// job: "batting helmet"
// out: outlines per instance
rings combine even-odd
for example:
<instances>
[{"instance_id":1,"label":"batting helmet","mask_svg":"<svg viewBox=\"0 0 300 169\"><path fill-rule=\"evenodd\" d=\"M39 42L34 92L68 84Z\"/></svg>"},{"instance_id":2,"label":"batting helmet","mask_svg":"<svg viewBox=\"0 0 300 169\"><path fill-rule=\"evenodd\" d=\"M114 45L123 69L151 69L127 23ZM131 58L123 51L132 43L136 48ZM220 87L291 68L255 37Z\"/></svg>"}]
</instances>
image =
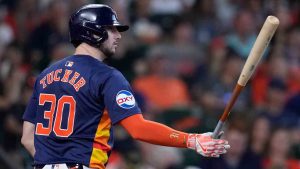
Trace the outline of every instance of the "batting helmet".
<instances>
[{"instance_id":1,"label":"batting helmet","mask_svg":"<svg viewBox=\"0 0 300 169\"><path fill-rule=\"evenodd\" d=\"M129 26L121 24L118 20L116 12L110 7L106 5L100 4L90 4L84 6L77 11L70 17L69 24L69 29L70 41L76 48L80 43L85 42L92 46L97 47L108 38L108 34L104 27L107 26L115 26L120 33L129 29Z\"/></svg>"}]
</instances>

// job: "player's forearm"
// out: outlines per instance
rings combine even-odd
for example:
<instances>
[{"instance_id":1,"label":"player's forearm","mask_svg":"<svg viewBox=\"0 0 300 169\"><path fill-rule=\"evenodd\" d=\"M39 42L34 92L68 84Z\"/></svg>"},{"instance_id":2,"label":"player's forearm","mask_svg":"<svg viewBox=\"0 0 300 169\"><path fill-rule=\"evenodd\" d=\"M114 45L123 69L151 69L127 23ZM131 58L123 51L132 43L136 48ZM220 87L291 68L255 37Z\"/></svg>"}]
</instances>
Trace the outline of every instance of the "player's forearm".
<instances>
[{"instance_id":1,"label":"player's forearm","mask_svg":"<svg viewBox=\"0 0 300 169\"><path fill-rule=\"evenodd\" d=\"M23 142L23 144L26 149L30 154L32 157L33 157L35 153L35 149L34 144L29 143L29 144L24 143L26 144L24 144Z\"/></svg>"},{"instance_id":2,"label":"player's forearm","mask_svg":"<svg viewBox=\"0 0 300 169\"><path fill-rule=\"evenodd\" d=\"M28 151L33 157L35 153L34 140L33 139L29 139L23 136L21 140L21 142L27 151Z\"/></svg>"},{"instance_id":3,"label":"player's forearm","mask_svg":"<svg viewBox=\"0 0 300 169\"><path fill-rule=\"evenodd\" d=\"M138 115L138 116L135 115L134 117L130 117L125 120L122 120L120 123L129 133L133 138L139 140L150 143L154 144L167 146L174 147L186 147L186 142L188 135L187 133L182 132L178 131L159 123L143 119L142 116Z\"/></svg>"},{"instance_id":4,"label":"player's forearm","mask_svg":"<svg viewBox=\"0 0 300 169\"><path fill-rule=\"evenodd\" d=\"M21 140L21 142L29 153L30 153L33 157L35 153L34 140L34 135L35 125L33 123L26 121L24 121L23 126L23 132Z\"/></svg>"},{"instance_id":5,"label":"player's forearm","mask_svg":"<svg viewBox=\"0 0 300 169\"><path fill-rule=\"evenodd\" d=\"M181 132L173 129L162 124L146 120L145 121L146 124L142 127L139 129L141 130L136 132L134 137L139 140L154 144L167 146L178 147L186 147L186 142L188 135L187 133Z\"/></svg>"}]
</instances>

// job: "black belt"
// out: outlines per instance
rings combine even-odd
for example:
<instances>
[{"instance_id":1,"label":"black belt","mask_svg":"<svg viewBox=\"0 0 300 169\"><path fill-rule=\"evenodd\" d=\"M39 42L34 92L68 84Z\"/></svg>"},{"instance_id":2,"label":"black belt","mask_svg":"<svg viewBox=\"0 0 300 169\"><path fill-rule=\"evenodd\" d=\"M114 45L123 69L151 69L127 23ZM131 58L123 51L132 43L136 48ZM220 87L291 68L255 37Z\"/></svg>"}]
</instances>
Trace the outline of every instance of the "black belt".
<instances>
[{"instance_id":1,"label":"black belt","mask_svg":"<svg viewBox=\"0 0 300 169\"><path fill-rule=\"evenodd\" d=\"M82 164L72 163L66 163L66 165L68 168L69 169L83 169L83 165ZM41 165L42 164L36 164L38 165L34 165L34 169L44 169L42 168L46 165L45 164ZM56 164L52 164L54 168L55 165Z\"/></svg>"}]
</instances>

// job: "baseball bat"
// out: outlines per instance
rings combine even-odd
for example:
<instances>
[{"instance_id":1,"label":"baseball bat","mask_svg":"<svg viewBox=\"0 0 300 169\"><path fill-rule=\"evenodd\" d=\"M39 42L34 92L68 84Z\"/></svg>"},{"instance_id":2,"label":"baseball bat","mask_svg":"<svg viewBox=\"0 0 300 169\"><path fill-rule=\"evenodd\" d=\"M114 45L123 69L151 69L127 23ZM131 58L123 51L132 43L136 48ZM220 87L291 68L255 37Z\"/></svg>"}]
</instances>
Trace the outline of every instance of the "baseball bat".
<instances>
[{"instance_id":1,"label":"baseball bat","mask_svg":"<svg viewBox=\"0 0 300 169\"><path fill-rule=\"evenodd\" d=\"M260 31L252 48L243 68L237 83L232 94L228 103L227 103L223 113L219 120L217 125L213 133L212 138L218 138L219 135L224 125L225 121L226 121L235 102L241 92L246 85L248 81L251 77L257 66L262 57L263 54L274 34L279 24L279 20L277 17L273 16L268 16L265 21Z\"/></svg>"}]
</instances>

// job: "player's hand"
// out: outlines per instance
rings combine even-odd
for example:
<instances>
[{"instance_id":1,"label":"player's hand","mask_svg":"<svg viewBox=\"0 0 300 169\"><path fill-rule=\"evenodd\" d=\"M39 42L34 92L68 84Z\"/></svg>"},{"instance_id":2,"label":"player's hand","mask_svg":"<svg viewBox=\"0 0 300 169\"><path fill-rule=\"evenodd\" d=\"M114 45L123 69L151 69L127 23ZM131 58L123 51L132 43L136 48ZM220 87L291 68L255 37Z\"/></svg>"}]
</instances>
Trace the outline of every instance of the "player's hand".
<instances>
[{"instance_id":1,"label":"player's hand","mask_svg":"<svg viewBox=\"0 0 300 169\"><path fill-rule=\"evenodd\" d=\"M228 143L228 141L221 139L214 139L210 136L212 136L212 133L210 132L207 133L199 134L189 134L188 136L187 143L187 147L194 150L198 153L206 157L219 157L221 153L222 154L226 153L230 146Z\"/></svg>"}]
</instances>

